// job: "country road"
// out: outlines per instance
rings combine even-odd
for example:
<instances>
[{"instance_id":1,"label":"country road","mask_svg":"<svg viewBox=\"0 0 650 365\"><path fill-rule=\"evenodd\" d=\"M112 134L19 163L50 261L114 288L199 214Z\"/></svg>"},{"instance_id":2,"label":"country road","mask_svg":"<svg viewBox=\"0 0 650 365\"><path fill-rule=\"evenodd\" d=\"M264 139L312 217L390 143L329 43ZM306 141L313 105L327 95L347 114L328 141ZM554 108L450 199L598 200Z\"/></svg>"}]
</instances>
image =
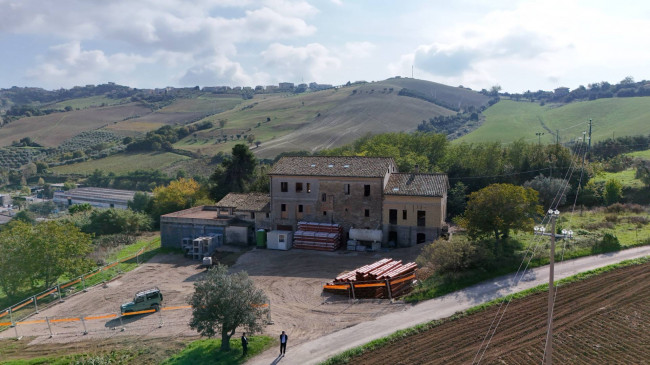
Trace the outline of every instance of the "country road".
<instances>
[{"instance_id":1,"label":"country road","mask_svg":"<svg viewBox=\"0 0 650 365\"><path fill-rule=\"evenodd\" d=\"M247 364L258 365L294 364L298 365L317 364L343 351L391 334L398 330L410 327L433 320L448 317L455 313L506 295L544 284L548 281L548 266L543 266L529 271L522 280L513 274L493 279L444 296L417 304L401 312L392 313L379 317L372 321L365 322L295 346L291 346L291 333L287 348L287 356L278 358L278 349L274 348L250 360ZM586 257L555 264L555 280L557 280L622 261L650 255L650 245L617 252ZM516 280L518 285L513 285Z\"/></svg>"}]
</instances>

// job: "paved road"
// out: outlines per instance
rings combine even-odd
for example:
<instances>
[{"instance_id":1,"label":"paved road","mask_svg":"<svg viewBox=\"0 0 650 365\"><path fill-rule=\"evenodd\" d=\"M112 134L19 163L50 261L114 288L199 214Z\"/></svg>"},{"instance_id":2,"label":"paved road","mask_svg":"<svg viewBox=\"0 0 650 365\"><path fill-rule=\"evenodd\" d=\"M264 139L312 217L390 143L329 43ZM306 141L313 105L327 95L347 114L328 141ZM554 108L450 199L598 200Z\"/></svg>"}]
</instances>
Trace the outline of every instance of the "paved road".
<instances>
[{"instance_id":1,"label":"paved road","mask_svg":"<svg viewBox=\"0 0 650 365\"><path fill-rule=\"evenodd\" d=\"M247 364L258 365L294 364L298 365L317 364L343 351L391 334L398 330L407 328L422 323L451 316L455 313L494 299L543 284L548 281L548 265L531 270L514 286L515 279L514 274L490 280L438 298L419 303L401 312L392 313L378 318L373 321L365 322L302 344L292 346L289 340L286 358L277 358L278 350L274 348L250 360ZM646 256L650 255L650 246L643 246L614 253L585 257L556 264L555 275L556 280L625 260Z\"/></svg>"}]
</instances>

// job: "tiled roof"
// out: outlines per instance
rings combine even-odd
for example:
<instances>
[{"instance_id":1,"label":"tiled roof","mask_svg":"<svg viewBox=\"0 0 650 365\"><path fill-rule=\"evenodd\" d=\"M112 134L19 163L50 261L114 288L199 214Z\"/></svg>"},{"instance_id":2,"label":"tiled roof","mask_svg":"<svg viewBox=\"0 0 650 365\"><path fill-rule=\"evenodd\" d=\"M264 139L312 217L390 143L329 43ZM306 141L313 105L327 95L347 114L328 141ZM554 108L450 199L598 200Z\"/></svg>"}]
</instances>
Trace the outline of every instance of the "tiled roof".
<instances>
[{"instance_id":1,"label":"tiled roof","mask_svg":"<svg viewBox=\"0 0 650 365\"><path fill-rule=\"evenodd\" d=\"M304 156L302 157L282 157L273 167L269 175L319 176L348 177L383 177L388 173L390 169L396 166L392 158L380 157L338 156L333 157L327 156Z\"/></svg>"},{"instance_id":2,"label":"tiled roof","mask_svg":"<svg viewBox=\"0 0 650 365\"><path fill-rule=\"evenodd\" d=\"M239 211L262 211L269 207L270 201L270 196L266 193L250 193L246 194L230 193L214 205L217 207L221 207L234 208Z\"/></svg>"},{"instance_id":3,"label":"tiled roof","mask_svg":"<svg viewBox=\"0 0 650 365\"><path fill-rule=\"evenodd\" d=\"M385 195L427 196L432 197L441 197L447 192L448 184L448 179L446 174L430 174L408 173L393 173L390 177L388 182L384 190Z\"/></svg>"}]
</instances>

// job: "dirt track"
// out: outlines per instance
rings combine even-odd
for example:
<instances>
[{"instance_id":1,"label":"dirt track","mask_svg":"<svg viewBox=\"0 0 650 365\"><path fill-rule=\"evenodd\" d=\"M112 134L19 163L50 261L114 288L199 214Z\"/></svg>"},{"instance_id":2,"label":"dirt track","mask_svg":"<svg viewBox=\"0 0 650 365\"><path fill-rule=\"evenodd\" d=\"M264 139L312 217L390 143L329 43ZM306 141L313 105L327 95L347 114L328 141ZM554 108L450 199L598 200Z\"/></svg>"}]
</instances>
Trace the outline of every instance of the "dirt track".
<instances>
[{"instance_id":1,"label":"dirt track","mask_svg":"<svg viewBox=\"0 0 650 365\"><path fill-rule=\"evenodd\" d=\"M272 319L275 324L268 326L264 332L275 336L284 330L291 336L294 345L385 314L404 309L406 305L398 302L393 304L385 300L371 300L358 304L351 304L347 298L322 294L322 285L340 273L377 260L387 254L347 252L343 251L331 253L297 250L286 251L254 250L242 255L233 267L232 271L246 270L259 288L264 289L271 302ZM187 326L190 316L190 309L185 308L166 310L170 307L185 306L193 290L193 283L202 276L203 270L197 263L177 255L157 255L153 259L102 287L96 286L88 291L68 298L63 302L41 311L27 320L58 319L119 314L119 305L130 300L136 291L155 286L159 287L164 295L163 311L157 313L129 317L122 321L117 317L87 320L85 324L88 334L83 336L84 324L79 321L51 323L53 337L49 339L49 329L45 323L19 325L17 329L20 336L37 336L32 344L76 341L121 336L176 337L198 335ZM398 259L413 260L420 247L393 251L389 256ZM0 333L0 338L15 337L15 329L10 329Z\"/></svg>"},{"instance_id":2,"label":"dirt track","mask_svg":"<svg viewBox=\"0 0 650 365\"><path fill-rule=\"evenodd\" d=\"M650 364L650 263L618 270L567 286L559 288L556 301L554 321L554 362L559 363L591 364L602 363ZM409 337L353 360L354 364L450 364L471 363L496 313L496 307L488 311L443 324L424 333ZM512 302L480 363L527 364L540 363L544 352L547 293L540 293L530 297Z\"/></svg>"}]
</instances>

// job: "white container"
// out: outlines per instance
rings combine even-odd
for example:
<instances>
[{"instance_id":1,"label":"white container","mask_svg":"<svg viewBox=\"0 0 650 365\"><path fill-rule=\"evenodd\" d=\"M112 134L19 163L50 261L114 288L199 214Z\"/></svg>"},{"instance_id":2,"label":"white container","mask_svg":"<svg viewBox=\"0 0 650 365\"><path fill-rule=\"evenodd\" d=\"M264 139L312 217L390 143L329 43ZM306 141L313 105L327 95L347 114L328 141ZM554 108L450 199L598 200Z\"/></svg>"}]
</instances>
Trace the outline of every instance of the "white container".
<instances>
[{"instance_id":1,"label":"white container","mask_svg":"<svg viewBox=\"0 0 650 365\"><path fill-rule=\"evenodd\" d=\"M208 267L212 266L212 257L204 257L202 263L204 264L202 265Z\"/></svg>"},{"instance_id":2,"label":"white container","mask_svg":"<svg viewBox=\"0 0 650 365\"><path fill-rule=\"evenodd\" d=\"M361 229L356 229L352 228L349 232L350 239L361 241L381 242L383 238L383 233L381 230Z\"/></svg>"},{"instance_id":3,"label":"white container","mask_svg":"<svg viewBox=\"0 0 650 365\"><path fill-rule=\"evenodd\" d=\"M269 231L267 234L267 249L286 250L291 249L292 245L292 239L293 231Z\"/></svg>"}]
</instances>

